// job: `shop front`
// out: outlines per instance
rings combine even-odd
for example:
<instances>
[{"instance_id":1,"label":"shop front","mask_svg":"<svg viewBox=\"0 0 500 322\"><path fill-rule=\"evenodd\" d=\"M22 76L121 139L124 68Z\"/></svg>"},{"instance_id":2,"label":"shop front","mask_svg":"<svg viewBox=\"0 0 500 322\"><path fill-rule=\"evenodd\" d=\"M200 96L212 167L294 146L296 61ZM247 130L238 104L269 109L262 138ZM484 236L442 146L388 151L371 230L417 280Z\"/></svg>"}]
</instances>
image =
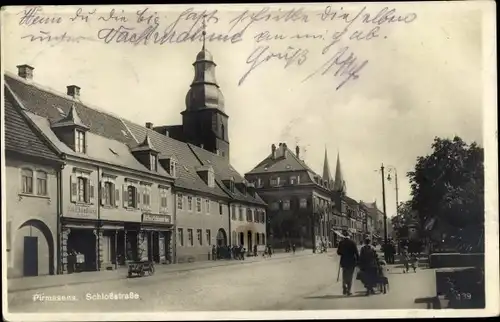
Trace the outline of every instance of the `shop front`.
<instances>
[{"instance_id":1,"label":"shop front","mask_svg":"<svg viewBox=\"0 0 500 322\"><path fill-rule=\"evenodd\" d=\"M170 264L174 262L174 240L172 216L167 214L160 214L144 213L142 216L142 220L139 241L143 259L157 263L166 264Z\"/></svg>"},{"instance_id":2,"label":"shop front","mask_svg":"<svg viewBox=\"0 0 500 322\"><path fill-rule=\"evenodd\" d=\"M68 274L86 271L94 271L99 270L98 252L99 234L97 216L97 212L95 208L90 206L72 204L68 206L64 215L61 219L61 267L61 273Z\"/></svg>"},{"instance_id":3,"label":"shop front","mask_svg":"<svg viewBox=\"0 0 500 322\"><path fill-rule=\"evenodd\" d=\"M173 225L171 215L161 214L142 213L140 222L115 222L109 221L103 222L101 227L102 237L100 244L100 257L102 269L115 269L121 266L125 266L131 261L142 260L165 264L173 262Z\"/></svg>"}]
</instances>

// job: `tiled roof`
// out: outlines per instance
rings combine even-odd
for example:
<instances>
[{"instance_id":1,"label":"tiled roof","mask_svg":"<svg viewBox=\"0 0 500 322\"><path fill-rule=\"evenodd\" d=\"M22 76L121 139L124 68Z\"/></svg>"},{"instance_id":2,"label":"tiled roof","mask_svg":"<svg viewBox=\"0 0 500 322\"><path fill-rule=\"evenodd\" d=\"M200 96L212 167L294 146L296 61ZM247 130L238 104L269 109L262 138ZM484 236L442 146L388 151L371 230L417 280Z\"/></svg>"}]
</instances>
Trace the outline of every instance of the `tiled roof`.
<instances>
[{"instance_id":1,"label":"tiled roof","mask_svg":"<svg viewBox=\"0 0 500 322\"><path fill-rule=\"evenodd\" d=\"M159 159L168 158L174 156L178 160L177 171L177 178L175 181L175 186L186 189L198 191L222 197L229 197L217 185L213 188L211 188L201 179L196 170L201 165L186 143L172 139L155 131L134 123L124 119L123 121L137 139L139 142L144 140L147 134L155 148L160 152Z\"/></svg>"},{"instance_id":2,"label":"tiled roof","mask_svg":"<svg viewBox=\"0 0 500 322\"><path fill-rule=\"evenodd\" d=\"M379 210L376 204L376 202L369 203L361 201L360 200L360 205L364 206L369 212L369 213L372 217L374 216L378 216L383 215L383 212Z\"/></svg>"},{"instance_id":3,"label":"tiled roof","mask_svg":"<svg viewBox=\"0 0 500 322\"><path fill-rule=\"evenodd\" d=\"M6 86L4 86L4 115L5 137L5 150L14 152L26 155L38 157L50 160L60 160L57 154L41 136L29 121L21 113L14 98Z\"/></svg>"},{"instance_id":4,"label":"tiled roof","mask_svg":"<svg viewBox=\"0 0 500 322\"><path fill-rule=\"evenodd\" d=\"M53 123L52 124L52 128L58 127L57 128L72 126L76 126L82 128L88 129L88 128L81 120L76 110L76 108L74 104L73 104L69 112L66 116L59 120Z\"/></svg>"},{"instance_id":5,"label":"tiled roof","mask_svg":"<svg viewBox=\"0 0 500 322\"><path fill-rule=\"evenodd\" d=\"M297 171L303 170L305 171L309 171L314 173L314 171L307 166L302 160L298 159L296 155L287 147L287 158L280 157L273 159L271 154L263 160L247 174L251 174L272 173L276 172Z\"/></svg>"},{"instance_id":6,"label":"tiled roof","mask_svg":"<svg viewBox=\"0 0 500 322\"><path fill-rule=\"evenodd\" d=\"M300 185L309 184L313 183L315 185L324 189L328 189L328 182L325 181L326 187L322 183L318 183L315 178L318 178L318 180L323 180L322 176L319 175L313 170L302 160L300 160L287 146L287 157L279 156L275 159L273 159L271 154L262 161L254 168L249 172L245 175L259 174L270 173L287 172L292 171L294 172L299 171L305 171L309 177L309 181L305 181L301 180ZM281 147L277 147L277 150L282 148Z\"/></svg>"},{"instance_id":7,"label":"tiled roof","mask_svg":"<svg viewBox=\"0 0 500 322\"><path fill-rule=\"evenodd\" d=\"M24 80L14 75L8 73L4 75L5 81L21 101L25 109L30 112L48 119L52 122L58 121L63 117L69 114L70 109L74 105L79 116L82 122L88 127L90 132L101 136L128 144L137 144L133 138L131 137L121 119L84 104L80 101L76 100L69 96L58 92Z\"/></svg>"},{"instance_id":8,"label":"tiled roof","mask_svg":"<svg viewBox=\"0 0 500 322\"><path fill-rule=\"evenodd\" d=\"M154 175L160 175L166 179L171 178L167 172L160 166L158 166L158 172L150 170L135 158L127 145L121 142L103 137L90 132L86 134L87 146L85 154L75 152L59 139L51 129L49 121L45 118L30 112L26 112L27 116L30 117L44 135L63 153L85 159L98 161L113 165L122 167Z\"/></svg>"},{"instance_id":9,"label":"tiled roof","mask_svg":"<svg viewBox=\"0 0 500 322\"><path fill-rule=\"evenodd\" d=\"M344 199L349 205L356 206L360 204L355 200L347 196L343 196Z\"/></svg>"},{"instance_id":10,"label":"tiled roof","mask_svg":"<svg viewBox=\"0 0 500 322\"><path fill-rule=\"evenodd\" d=\"M257 193L254 198L248 194L244 194L235 187L234 192L232 192L227 188L223 182L225 180L234 179L235 184L245 182L247 181L229 164L226 159L199 147L189 144L189 146L200 162L205 166L211 165L214 169L218 185L229 195L233 198L240 201L265 205L265 203Z\"/></svg>"}]
</instances>

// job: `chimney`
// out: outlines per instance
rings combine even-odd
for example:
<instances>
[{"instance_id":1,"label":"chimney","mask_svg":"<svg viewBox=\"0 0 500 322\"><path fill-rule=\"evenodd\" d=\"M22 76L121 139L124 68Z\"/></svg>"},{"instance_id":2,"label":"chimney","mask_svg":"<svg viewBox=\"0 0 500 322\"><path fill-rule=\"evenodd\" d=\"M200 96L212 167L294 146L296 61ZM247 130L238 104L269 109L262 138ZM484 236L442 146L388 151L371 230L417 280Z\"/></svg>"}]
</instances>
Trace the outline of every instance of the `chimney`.
<instances>
[{"instance_id":1,"label":"chimney","mask_svg":"<svg viewBox=\"0 0 500 322\"><path fill-rule=\"evenodd\" d=\"M298 145L297 145L295 150L296 152L296 156L299 160L300 158L300 149Z\"/></svg>"},{"instance_id":2,"label":"chimney","mask_svg":"<svg viewBox=\"0 0 500 322\"><path fill-rule=\"evenodd\" d=\"M25 79L30 80L33 78L33 72L34 68L32 66L25 64L16 66L18 69L18 76Z\"/></svg>"},{"instance_id":3,"label":"chimney","mask_svg":"<svg viewBox=\"0 0 500 322\"><path fill-rule=\"evenodd\" d=\"M67 86L67 95L71 96L76 99L78 99L80 96L80 87L79 87L75 85L71 85Z\"/></svg>"},{"instance_id":4,"label":"chimney","mask_svg":"<svg viewBox=\"0 0 500 322\"><path fill-rule=\"evenodd\" d=\"M271 147L272 151L272 159L276 159L276 145L274 144L273 143Z\"/></svg>"},{"instance_id":5,"label":"chimney","mask_svg":"<svg viewBox=\"0 0 500 322\"><path fill-rule=\"evenodd\" d=\"M282 146L282 155L285 159L287 156L287 151L288 153L287 148L287 147L286 143L283 143Z\"/></svg>"},{"instance_id":6,"label":"chimney","mask_svg":"<svg viewBox=\"0 0 500 322\"><path fill-rule=\"evenodd\" d=\"M145 128L152 129L153 129L153 123L149 122L146 122L145 126L147 127Z\"/></svg>"},{"instance_id":7,"label":"chimney","mask_svg":"<svg viewBox=\"0 0 500 322\"><path fill-rule=\"evenodd\" d=\"M168 137L169 137L169 131L167 130L166 129L164 135Z\"/></svg>"}]
</instances>

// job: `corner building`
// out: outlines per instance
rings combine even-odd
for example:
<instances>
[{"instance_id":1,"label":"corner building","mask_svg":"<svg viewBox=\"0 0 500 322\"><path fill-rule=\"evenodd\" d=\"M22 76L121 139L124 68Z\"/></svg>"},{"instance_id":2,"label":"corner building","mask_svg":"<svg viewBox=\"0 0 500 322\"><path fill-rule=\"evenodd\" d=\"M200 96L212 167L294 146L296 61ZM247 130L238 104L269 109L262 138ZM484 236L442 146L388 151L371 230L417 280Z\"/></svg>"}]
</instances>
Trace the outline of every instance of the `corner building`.
<instances>
[{"instance_id":1,"label":"corner building","mask_svg":"<svg viewBox=\"0 0 500 322\"><path fill-rule=\"evenodd\" d=\"M57 151L37 132L32 123L22 110L17 99L7 84L4 88L5 154L5 167L2 174L5 178L5 190L3 194L6 211L5 219L6 223L6 254L7 278L13 278L29 276L51 275L56 273L58 264L57 256L58 218L60 211L57 200L61 191L59 186L61 174L64 164Z\"/></svg>"},{"instance_id":2,"label":"corner building","mask_svg":"<svg viewBox=\"0 0 500 322\"><path fill-rule=\"evenodd\" d=\"M141 142L135 141L121 120L83 104L79 98L80 88L74 85L68 86L66 95L35 84L31 78L23 78L25 68L34 69L26 66L19 68L19 76L5 75L6 82L18 97L22 108L41 136L47 139L65 161L61 176L60 187L61 194L57 201L60 210L58 235L59 273L113 269L137 258L146 259L160 263L173 262L174 234L172 187L174 179L159 163L157 151L148 138Z\"/></svg>"}]
</instances>

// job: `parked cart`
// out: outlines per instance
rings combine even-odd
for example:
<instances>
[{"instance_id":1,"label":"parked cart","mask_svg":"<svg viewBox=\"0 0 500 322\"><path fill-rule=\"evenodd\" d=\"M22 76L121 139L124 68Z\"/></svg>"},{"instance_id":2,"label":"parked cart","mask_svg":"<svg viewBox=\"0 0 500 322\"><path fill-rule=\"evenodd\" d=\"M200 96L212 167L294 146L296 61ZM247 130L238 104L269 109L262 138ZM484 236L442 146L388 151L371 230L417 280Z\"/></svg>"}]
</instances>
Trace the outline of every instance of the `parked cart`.
<instances>
[{"instance_id":1,"label":"parked cart","mask_svg":"<svg viewBox=\"0 0 500 322\"><path fill-rule=\"evenodd\" d=\"M128 268L128 277L130 277L134 274L138 275L139 276L143 277L147 271L148 275L153 275L155 270L154 265L154 263L149 261L135 261L137 262L133 262L129 263Z\"/></svg>"}]
</instances>

